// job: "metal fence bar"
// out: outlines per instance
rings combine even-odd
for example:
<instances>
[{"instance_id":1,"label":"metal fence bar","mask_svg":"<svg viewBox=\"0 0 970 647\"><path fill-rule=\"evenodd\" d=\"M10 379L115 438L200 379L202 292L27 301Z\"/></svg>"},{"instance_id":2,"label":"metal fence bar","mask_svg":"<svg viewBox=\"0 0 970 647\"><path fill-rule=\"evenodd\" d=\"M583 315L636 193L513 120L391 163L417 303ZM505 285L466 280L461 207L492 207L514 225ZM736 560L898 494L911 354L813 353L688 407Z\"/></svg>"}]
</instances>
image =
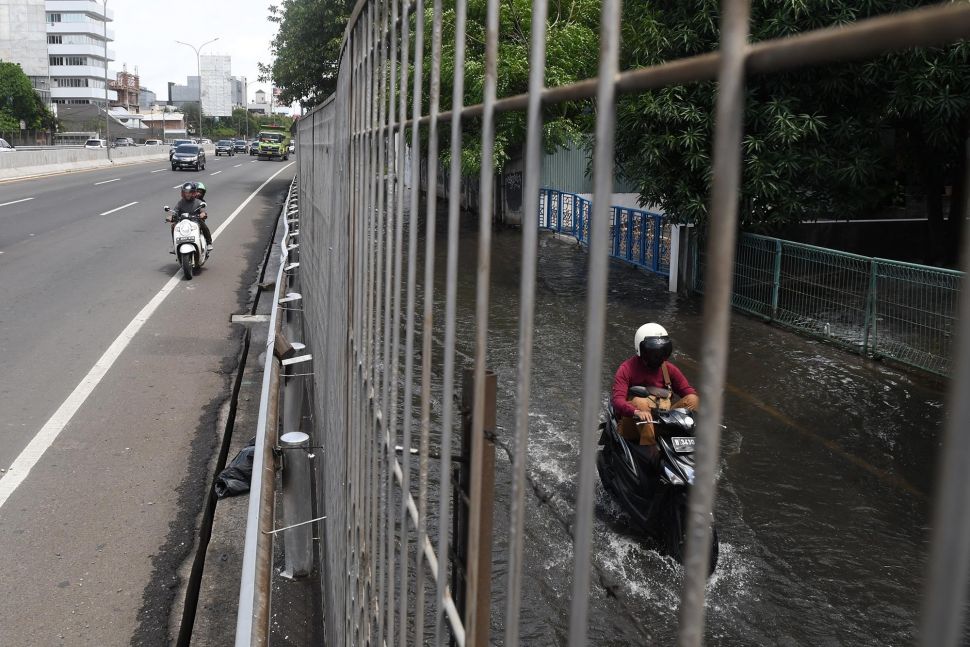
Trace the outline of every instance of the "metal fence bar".
<instances>
[{"instance_id":1,"label":"metal fence bar","mask_svg":"<svg viewBox=\"0 0 970 647\"><path fill-rule=\"evenodd\" d=\"M427 509L428 469L431 423L432 355L436 229L438 162L438 128L437 115L439 110L442 37L442 13L441 0L434 0L432 20L432 62L429 93L429 109L431 117L429 122L427 166L428 170L425 227L425 260L422 333L422 374L420 416L418 519L417 529L418 543L422 549L427 540ZM416 579L417 603L415 608L416 628L415 644L424 645L424 592L425 573L422 556L424 551L419 551L416 567ZM417 218L416 212L412 217L412 225L416 228Z\"/></svg>"},{"instance_id":2,"label":"metal fence bar","mask_svg":"<svg viewBox=\"0 0 970 647\"><path fill-rule=\"evenodd\" d=\"M383 466L385 470L383 524L385 535L385 566L382 578L385 593L382 599L384 622L382 645L394 645L394 602L395 597L394 528L394 478L391 464L394 457L394 444L392 440L394 413L391 408L391 393L396 380L396 365L392 358L396 356L396 346L392 348L392 329L399 329L396 311L392 311L396 283L395 278L400 275L399 246L395 247L394 243L398 220L394 204L395 192L398 185L401 171L400 162L402 148L395 133L396 124L394 102L397 91L398 42L397 33L399 0L391 0L389 93L387 99L388 124L386 132L389 150L388 174L385 182L387 197L386 247L387 251L385 280L385 311L383 365L384 377L381 384L382 402L382 442Z\"/></svg>"},{"instance_id":3,"label":"metal fence bar","mask_svg":"<svg viewBox=\"0 0 970 647\"><path fill-rule=\"evenodd\" d=\"M405 323L404 416L402 428L402 492L410 497L412 426L411 410L413 403L414 377L413 373L416 300L418 212L421 180L420 149L420 125L413 123L411 127L411 171L409 216L408 221L407 288ZM400 647L406 647L408 643L408 609L410 600L408 582L410 552L408 534L408 512L406 506L402 504L401 515L401 555L400 573L402 594L400 598ZM415 7L414 54L412 100L412 122L421 114L422 100L424 21L424 0L417 0ZM424 620L415 617L415 627ZM421 560L419 546L417 561Z\"/></svg>"},{"instance_id":4,"label":"metal fence bar","mask_svg":"<svg viewBox=\"0 0 970 647\"><path fill-rule=\"evenodd\" d=\"M371 436L374 443L374 476L372 482L375 499L371 522L375 533L376 551L374 556L377 579L377 587L374 612L376 616L376 642L382 646L385 642L385 615L382 611L387 603L386 565L388 540L388 530L385 521L390 492L381 476L388 473L387 445L383 422L387 411L387 393L386 370L387 366L390 286L389 278L391 245L387 235L391 230L388 221L386 208L390 201L387 178L388 174L387 142L389 130L384 129L393 111L388 110L389 95L387 89L389 68L388 49L390 3L381 1L380 76L378 98L378 122L382 129L378 138L377 195L376 224L374 234L377 240L377 266L375 274L376 310L375 317L373 379L374 388L380 399Z\"/></svg>"},{"instance_id":5,"label":"metal fence bar","mask_svg":"<svg viewBox=\"0 0 970 647\"><path fill-rule=\"evenodd\" d=\"M410 4L402 0L400 22L401 34L400 41L401 52L399 94L399 103L398 158L396 175L397 185L397 197L395 231L395 239L394 312L392 330L392 394L389 412L390 416L391 443L388 451L392 457L398 434L398 408L400 345L402 274L403 256L404 188L405 162L405 123L407 116L407 91L410 43L409 28L409 14ZM402 568L406 568L406 560L407 524L398 514L398 541L400 545L400 556L404 566L392 564L391 578ZM402 610L398 628L399 644L405 644L407 639L406 610ZM392 586L395 600L406 598L407 582L402 576L395 590ZM390 605L388 612L389 622L393 622L391 609L395 606ZM406 500L402 491L402 509Z\"/></svg>"},{"instance_id":6,"label":"metal fence bar","mask_svg":"<svg viewBox=\"0 0 970 647\"><path fill-rule=\"evenodd\" d=\"M965 38L970 28L970 11L959 3L938 5L859 21L848 25L842 25L760 42L749 46L745 67L748 74L776 72L801 67L866 58L887 52L946 43ZM621 93L640 92L676 84L684 84L717 79L722 52L713 52L619 73L616 90ZM542 93L543 105L595 98L597 90L597 77L564 85L546 88ZM496 100L494 113L521 111L528 106L528 93L523 93ZM483 103L463 107L460 114L464 119L483 115ZM452 112L439 114L439 121L449 121L453 116Z\"/></svg>"},{"instance_id":7,"label":"metal fence bar","mask_svg":"<svg viewBox=\"0 0 970 647\"><path fill-rule=\"evenodd\" d=\"M438 564L436 590L437 604L435 626L435 647L442 647L446 639L441 604L445 597L448 579L449 531L451 524L451 461L454 420L454 396L458 255L460 219L461 179L462 121L460 117L451 121L451 138L448 207L448 230L446 272L445 331L442 381L443 385L441 426L439 482L439 503ZM467 5L466 0L455 0L455 58L452 101L453 111L457 113L464 101L464 71Z\"/></svg>"},{"instance_id":8,"label":"metal fence bar","mask_svg":"<svg viewBox=\"0 0 970 647\"><path fill-rule=\"evenodd\" d=\"M578 467L579 483L575 512L573 585L570 612L569 647L579 647L586 644L593 506L595 445L596 439L593 431L596 427L602 400L600 381L606 320L606 300L608 276L608 251L605 245L609 226L609 201L613 188L616 93L616 79L619 67L619 51L621 0L603 0L601 14L599 69L597 95L597 114L593 165L594 197L590 228L590 242L583 386L583 400Z\"/></svg>"},{"instance_id":9,"label":"metal fence bar","mask_svg":"<svg viewBox=\"0 0 970 647\"><path fill-rule=\"evenodd\" d=\"M529 420L538 245L538 227L524 226L522 232L522 250L520 292L520 302L516 413L512 467L511 502L508 555L508 569L505 626L505 647L516 647L519 643L519 610L521 602L523 545L525 532L526 465L528 456ZM523 200L524 205L539 204L542 155L542 109L539 99L543 87L546 64L546 25L548 10L548 0L534 0L532 10L529 88L529 101L526 122L525 182Z\"/></svg>"},{"instance_id":10,"label":"metal fence bar","mask_svg":"<svg viewBox=\"0 0 970 647\"><path fill-rule=\"evenodd\" d=\"M966 433L970 419L970 400L967 396L967 388L970 382L970 299L962 298L958 316L963 325L954 357L954 378L950 385L947 401L953 412L946 424L944 441L938 458L939 472L935 510L933 514L933 535L929 564L929 576L924 595L919 642L922 647L954 647L961 643L967 594L967 582L970 575L970 472L965 464L970 452L970 434ZM964 271L970 271L970 228L964 227L961 261ZM970 206L970 195L965 194L964 198ZM970 179L970 165L967 165L967 178Z\"/></svg>"},{"instance_id":11,"label":"metal fence bar","mask_svg":"<svg viewBox=\"0 0 970 647\"><path fill-rule=\"evenodd\" d=\"M479 233L476 286L474 386L472 421L472 456L481 456L483 451L485 410L485 386L487 358L488 317L491 259L491 232L493 211L494 141L495 127L494 118L497 84L499 12L498 0L488 0L485 30L484 106L482 114ZM485 575L479 572L480 535L482 510L482 462L477 460L473 463L470 480L466 593L467 608L465 627L473 647L487 647L475 644L480 620L475 602L478 598L479 579Z\"/></svg>"},{"instance_id":12,"label":"metal fence bar","mask_svg":"<svg viewBox=\"0 0 970 647\"><path fill-rule=\"evenodd\" d=\"M704 359L699 387L705 398L696 433L695 478L689 494L685 575L679 618L680 628L678 643L679 647L698 647L704 639L705 594L710 556L711 529L710 521L715 495L715 478L720 457L720 424L723 417L724 393L730 325L731 273L727 270L734 265L738 217L738 195L741 173L741 143L744 103L744 63L747 45L750 6L747 0L724 0L721 10L721 65L715 107L714 149L712 162L711 215L711 236L707 247L712 260L707 277L709 289L705 291L702 355Z\"/></svg>"}]
</instances>

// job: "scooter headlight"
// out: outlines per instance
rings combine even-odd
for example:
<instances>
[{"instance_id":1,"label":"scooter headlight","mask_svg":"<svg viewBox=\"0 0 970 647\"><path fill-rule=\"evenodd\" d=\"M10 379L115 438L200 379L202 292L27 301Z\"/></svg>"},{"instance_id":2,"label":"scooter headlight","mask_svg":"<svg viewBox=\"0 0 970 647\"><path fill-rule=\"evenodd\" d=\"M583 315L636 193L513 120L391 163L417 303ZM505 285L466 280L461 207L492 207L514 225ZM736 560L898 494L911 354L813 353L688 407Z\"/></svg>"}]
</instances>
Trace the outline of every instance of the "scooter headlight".
<instances>
[{"instance_id":1,"label":"scooter headlight","mask_svg":"<svg viewBox=\"0 0 970 647\"><path fill-rule=\"evenodd\" d=\"M683 485L684 481L676 474L669 469L668 467L664 466L664 471L667 478L671 484L676 485Z\"/></svg>"},{"instance_id":2,"label":"scooter headlight","mask_svg":"<svg viewBox=\"0 0 970 647\"><path fill-rule=\"evenodd\" d=\"M189 221L182 221L177 227L177 234L184 236L188 236L193 235L193 227Z\"/></svg>"}]
</instances>

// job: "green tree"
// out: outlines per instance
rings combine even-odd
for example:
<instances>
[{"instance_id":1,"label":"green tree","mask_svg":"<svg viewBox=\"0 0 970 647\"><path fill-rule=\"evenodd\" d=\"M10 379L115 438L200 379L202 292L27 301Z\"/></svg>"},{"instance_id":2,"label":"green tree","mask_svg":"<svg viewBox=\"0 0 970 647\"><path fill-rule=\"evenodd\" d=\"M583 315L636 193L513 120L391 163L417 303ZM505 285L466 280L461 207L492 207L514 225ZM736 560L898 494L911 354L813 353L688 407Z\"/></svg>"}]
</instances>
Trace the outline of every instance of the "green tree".
<instances>
[{"instance_id":1,"label":"green tree","mask_svg":"<svg viewBox=\"0 0 970 647\"><path fill-rule=\"evenodd\" d=\"M968 91L967 43L959 43L945 48L897 53L865 62L840 64L748 78L744 123L741 222L748 229L772 230L805 218L851 216L880 210L900 195L898 185L923 184L930 206L941 197L943 181L958 185L955 177L967 131ZM621 172L637 184L643 202L661 205L675 220L702 223L707 219L715 82L669 87L620 99L618 107L616 161ZM626 3L623 20L622 65L626 68L640 67L715 50L718 46L718 3L713 0L659 0L649 3ZM761 41L930 3L917 0L756 0L752 6L752 41ZM923 179L933 177L938 184L932 188Z\"/></svg>"},{"instance_id":2,"label":"green tree","mask_svg":"<svg viewBox=\"0 0 970 647\"><path fill-rule=\"evenodd\" d=\"M0 130L19 130L21 120L25 122L26 128L30 129L53 128L53 117L33 88L29 79L16 63L0 62Z\"/></svg>"},{"instance_id":3,"label":"green tree","mask_svg":"<svg viewBox=\"0 0 970 647\"><path fill-rule=\"evenodd\" d=\"M281 89L280 104L285 105L298 101L308 108L319 104L334 91L339 64L340 47L347 21L354 4L354 0L283 0L281 4L269 6L269 20L279 25L278 31L271 43L270 51L274 58L272 64L259 64L261 82L272 82Z\"/></svg>"}]
</instances>

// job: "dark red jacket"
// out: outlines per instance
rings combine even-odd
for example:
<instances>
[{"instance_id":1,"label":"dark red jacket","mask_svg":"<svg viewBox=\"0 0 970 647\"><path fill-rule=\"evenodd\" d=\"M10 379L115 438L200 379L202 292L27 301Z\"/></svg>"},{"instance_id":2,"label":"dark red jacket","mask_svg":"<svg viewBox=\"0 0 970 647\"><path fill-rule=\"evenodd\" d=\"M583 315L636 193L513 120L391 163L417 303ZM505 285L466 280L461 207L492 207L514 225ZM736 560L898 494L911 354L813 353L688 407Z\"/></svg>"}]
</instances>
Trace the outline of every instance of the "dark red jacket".
<instances>
[{"instance_id":1,"label":"dark red jacket","mask_svg":"<svg viewBox=\"0 0 970 647\"><path fill-rule=\"evenodd\" d=\"M635 409L628 401L628 392L631 387L638 386L665 388L662 368L651 369L645 366L635 354L621 364L615 375L612 391L612 402L615 413L618 417L635 415ZM680 398L690 394L695 394L696 390L691 386L681 371L672 362L666 362L673 392Z\"/></svg>"}]
</instances>

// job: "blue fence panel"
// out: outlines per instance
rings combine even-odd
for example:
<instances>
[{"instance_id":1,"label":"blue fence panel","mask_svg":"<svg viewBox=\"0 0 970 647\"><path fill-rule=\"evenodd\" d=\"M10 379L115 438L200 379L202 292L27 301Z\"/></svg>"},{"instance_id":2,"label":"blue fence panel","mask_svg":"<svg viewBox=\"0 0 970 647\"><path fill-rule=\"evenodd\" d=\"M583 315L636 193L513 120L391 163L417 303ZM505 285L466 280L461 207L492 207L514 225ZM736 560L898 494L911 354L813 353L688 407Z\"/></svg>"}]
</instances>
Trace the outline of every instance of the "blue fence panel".
<instances>
[{"instance_id":1,"label":"blue fence panel","mask_svg":"<svg viewBox=\"0 0 970 647\"><path fill-rule=\"evenodd\" d=\"M662 275L669 275L670 247L670 224L662 214L634 208L613 206L611 210L610 239L609 243L612 257ZM591 201L577 194L544 187L540 192L538 215L538 227L575 238L580 244L587 245L589 240L589 221L591 210Z\"/></svg>"}]
</instances>

